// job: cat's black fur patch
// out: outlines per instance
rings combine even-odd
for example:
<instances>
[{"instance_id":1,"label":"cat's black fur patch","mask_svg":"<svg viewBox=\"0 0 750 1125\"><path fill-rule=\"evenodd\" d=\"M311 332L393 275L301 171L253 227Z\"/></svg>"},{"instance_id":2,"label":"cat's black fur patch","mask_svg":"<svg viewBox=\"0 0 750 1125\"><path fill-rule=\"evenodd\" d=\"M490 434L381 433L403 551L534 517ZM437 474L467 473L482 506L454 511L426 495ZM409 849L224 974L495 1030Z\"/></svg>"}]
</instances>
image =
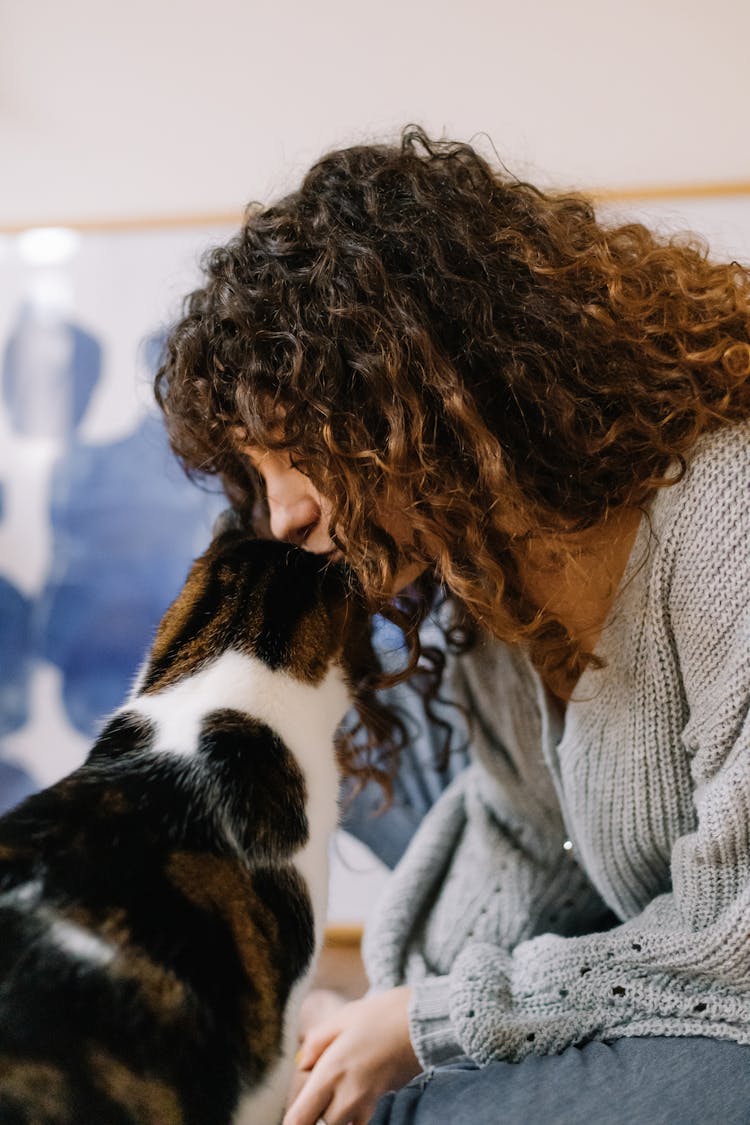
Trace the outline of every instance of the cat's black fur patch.
<instances>
[{"instance_id":1,"label":"cat's black fur patch","mask_svg":"<svg viewBox=\"0 0 750 1125\"><path fill-rule=\"evenodd\" d=\"M223 710L210 713L202 724L199 746L201 756L210 766L212 775L217 778L225 795L224 806L239 834L241 843L257 856L266 855L277 861L289 858L304 845L308 837L308 822L305 808L306 790L304 778L294 758L280 738L269 727L235 711ZM278 831L280 822L285 825L283 835Z\"/></svg>"}]
</instances>

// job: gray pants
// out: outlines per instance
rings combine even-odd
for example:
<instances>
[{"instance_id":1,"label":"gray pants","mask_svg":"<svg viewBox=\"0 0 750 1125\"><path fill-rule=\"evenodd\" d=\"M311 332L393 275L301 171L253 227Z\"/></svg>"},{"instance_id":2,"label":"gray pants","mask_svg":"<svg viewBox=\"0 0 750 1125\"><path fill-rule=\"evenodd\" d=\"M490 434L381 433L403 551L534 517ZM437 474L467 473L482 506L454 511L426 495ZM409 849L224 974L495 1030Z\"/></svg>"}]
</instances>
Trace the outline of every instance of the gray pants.
<instances>
[{"instance_id":1,"label":"gray pants","mask_svg":"<svg viewBox=\"0 0 750 1125\"><path fill-rule=\"evenodd\" d=\"M706 1038L652 1038L619 1039L609 1044L594 1041L581 1048L572 1047L555 1056L532 1056L520 1063L493 1062L482 1068L465 1059L429 1070L401 1089L382 1098L369 1125L747 1125L750 1121L750 1047Z\"/></svg>"},{"instance_id":2,"label":"gray pants","mask_svg":"<svg viewBox=\"0 0 750 1125\"><path fill-rule=\"evenodd\" d=\"M557 1056L532 1056L519 1063L495 1062L481 1068L464 1056L420 1075L402 1089L383 1096L369 1125L635 1125L750 1125L750 1047L731 1042L700 1038L638 1037L568 1048ZM395 784L393 808L377 818L371 815L381 796L376 786L368 786L345 812L344 827L368 845L390 867L395 866L421 819L444 787L467 762L466 753L453 756L446 774L438 774L432 767L432 748L424 729L404 756Z\"/></svg>"}]
</instances>

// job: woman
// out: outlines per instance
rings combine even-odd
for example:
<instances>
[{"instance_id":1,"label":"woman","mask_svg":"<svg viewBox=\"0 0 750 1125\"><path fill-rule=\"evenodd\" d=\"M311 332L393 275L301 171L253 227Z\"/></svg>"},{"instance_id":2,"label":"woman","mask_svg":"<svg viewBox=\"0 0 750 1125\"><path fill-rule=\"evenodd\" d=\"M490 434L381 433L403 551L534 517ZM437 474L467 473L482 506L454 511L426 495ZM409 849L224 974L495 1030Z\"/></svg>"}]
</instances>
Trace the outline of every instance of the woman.
<instances>
[{"instance_id":1,"label":"woman","mask_svg":"<svg viewBox=\"0 0 750 1125\"><path fill-rule=\"evenodd\" d=\"M418 626L439 588L447 595L447 654L427 648L418 677L428 716L414 735L415 694L406 728L395 719L352 753L353 772L390 781L404 734L408 750L440 743L450 722L455 763L468 743L470 763L450 778L398 864L364 946L372 992L313 1023L299 1060L308 1077L284 1125L405 1122L747 1121L750 1110L750 604L750 358L749 273L737 264L713 264L694 242L661 240L639 225L603 226L584 197L546 194L493 170L470 146L434 142L410 128L398 146L365 146L332 153L312 168L299 190L268 209L250 210L239 236L207 258L206 278L173 331L156 387L175 449L190 469L221 475L231 499L274 535L348 560L377 610L392 604L394 592L418 589L422 613L402 615L413 671L419 655ZM409 808L402 802L379 820L351 821L391 863L407 840ZM408 791L403 769L394 788Z\"/></svg>"}]
</instances>

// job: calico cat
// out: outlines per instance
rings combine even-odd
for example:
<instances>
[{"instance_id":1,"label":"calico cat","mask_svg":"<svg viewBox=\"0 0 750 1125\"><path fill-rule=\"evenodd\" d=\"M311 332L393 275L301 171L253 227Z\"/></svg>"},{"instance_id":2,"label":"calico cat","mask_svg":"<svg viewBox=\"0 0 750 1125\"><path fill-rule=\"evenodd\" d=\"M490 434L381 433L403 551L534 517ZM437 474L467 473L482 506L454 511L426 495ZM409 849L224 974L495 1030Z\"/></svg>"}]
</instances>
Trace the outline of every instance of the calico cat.
<instances>
[{"instance_id":1,"label":"calico cat","mask_svg":"<svg viewBox=\"0 0 750 1125\"><path fill-rule=\"evenodd\" d=\"M351 703L354 684L372 659L366 615L342 568L287 544L256 540L230 529L219 536L193 566L184 588L161 622L150 655L127 702L108 722L82 767L0 819L0 1123L18 1125L278 1125L292 1074L298 1011L320 947L327 900L327 844L337 824L339 777L333 734Z\"/></svg>"}]
</instances>

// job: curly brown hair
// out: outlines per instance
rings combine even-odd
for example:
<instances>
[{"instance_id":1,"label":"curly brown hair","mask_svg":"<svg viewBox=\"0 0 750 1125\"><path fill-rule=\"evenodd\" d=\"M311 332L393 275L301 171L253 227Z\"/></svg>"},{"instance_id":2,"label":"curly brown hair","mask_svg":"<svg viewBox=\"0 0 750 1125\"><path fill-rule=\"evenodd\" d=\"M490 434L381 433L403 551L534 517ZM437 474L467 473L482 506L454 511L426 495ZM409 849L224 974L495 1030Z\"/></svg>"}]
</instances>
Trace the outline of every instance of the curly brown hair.
<instances>
[{"instance_id":1,"label":"curly brown hair","mask_svg":"<svg viewBox=\"0 0 750 1125\"><path fill-rule=\"evenodd\" d=\"M233 502L261 520L262 484L241 452L242 443L287 450L333 507L332 531L375 608L386 606L396 567L406 561L428 565L431 578L421 584L424 604L438 585L448 591L464 626L471 621L510 643L525 643L548 681L572 684L595 657L554 616L531 600L522 582L526 545L538 536L575 536L599 525L616 509L643 506L655 490L681 479L690 450L700 434L750 414L750 272L737 263L714 263L696 238L662 238L638 223L608 226L597 218L590 198L544 191L495 169L468 144L431 140L421 129L409 126L397 145L365 145L332 152L313 165L298 190L269 207L250 206L239 234L204 258L205 284L187 297L183 319L173 328L155 386L174 448L188 470L220 475ZM383 526L382 513L396 509L409 519L412 542L399 545ZM418 655L417 613L408 627L412 669Z\"/></svg>"}]
</instances>

